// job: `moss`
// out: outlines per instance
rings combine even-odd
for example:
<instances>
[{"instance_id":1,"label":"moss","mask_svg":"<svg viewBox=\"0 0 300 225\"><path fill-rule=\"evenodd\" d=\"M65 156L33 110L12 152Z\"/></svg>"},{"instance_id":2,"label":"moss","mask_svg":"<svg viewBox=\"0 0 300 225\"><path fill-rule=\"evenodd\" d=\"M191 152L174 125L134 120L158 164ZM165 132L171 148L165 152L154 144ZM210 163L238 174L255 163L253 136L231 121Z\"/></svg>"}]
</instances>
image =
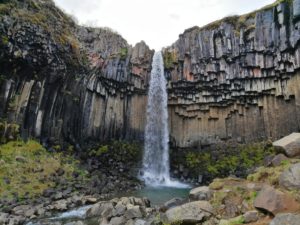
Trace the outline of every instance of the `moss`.
<instances>
[{"instance_id":1,"label":"moss","mask_svg":"<svg viewBox=\"0 0 300 225\"><path fill-rule=\"evenodd\" d=\"M61 150L61 146L60 145L56 145L52 147L54 150L59 151Z\"/></svg>"},{"instance_id":2,"label":"moss","mask_svg":"<svg viewBox=\"0 0 300 225\"><path fill-rule=\"evenodd\" d=\"M0 16L2 15L6 15L10 14L11 11L15 6L16 5L14 1L4 1L0 2Z\"/></svg>"},{"instance_id":3,"label":"moss","mask_svg":"<svg viewBox=\"0 0 300 225\"><path fill-rule=\"evenodd\" d=\"M223 188L224 184L224 182L220 179L213 179L215 180L211 183L210 183L209 187L213 190L218 190Z\"/></svg>"},{"instance_id":4,"label":"moss","mask_svg":"<svg viewBox=\"0 0 300 225\"><path fill-rule=\"evenodd\" d=\"M18 141L12 141L4 145L0 145L0 157L3 163L0 166L0 198L2 199L6 198L11 199L16 196L20 199L27 197L34 197L39 195L47 188L56 186L55 180L53 178L53 173L54 175L59 168L64 170L63 178L67 180L71 180L74 179L72 175L74 171L85 175L84 170L80 169L78 161L67 155L63 155L58 153L50 153L37 142L33 140L29 140L28 142ZM16 158L20 158L23 160L16 160Z\"/></svg>"},{"instance_id":5,"label":"moss","mask_svg":"<svg viewBox=\"0 0 300 225\"><path fill-rule=\"evenodd\" d=\"M289 168L291 164L291 162L300 162L298 159L294 160L288 159L290 160L285 160L282 162L280 166L274 167L259 167L256 171L255 173L248 175L247 180L255 182L265 182L270 184L271 185L277 186L279 183L279 178L282 173L285 169Z\"/></svg>"},{"instance_id":6,"label":"moss","mask_svg":"<svg viewBox=\"0 0 300 225\"><path fill-rule=\"evenodd\" d=\"M120 57L123 61L124 60L127 58L128 52L128 48L124 47L126 48L121 48L120 52L119 55L120 53Z\"/></svg>"},{"instance_id":7,"label":"moss","mask_svg":"<svg viewBox=\"0 0 300 225\"><path fill-rule=\"evenodd\" d=\"M2 35L1 38L1 44L4 46L8 45L9 41L9 39L6 35Z\"/></svg>"},{"instance_id":8,"label":"moss","mask_svg":"<svg viewBox=\"0 0 300 225\"><path fill-rule=\"evenodd\" d=\"M166 69L170 69L174 67L174 64L178 63L178 59L177 52L174 50L170 51L165 51L163 54L164 66Z\"/></svg>"},{"instance_id":9,"label":"moss","mask_svg":"<svg viewBox=\"0 0 300 225\"><path fill-rule=\"evenodd\" d=\"M239 35L239 30L242 28L246 28L247 30L246 24L247 20L255 18L256 14L259 12L266 11L271 9L282 3L286 3L290 5L290 7L293 3L293 0L276 0L275 2L264 7L260 9L253 11L253 12L238 16L237 15L226 17L222 19L215 21L200 28L196 28L201 31L205 29L212 30L216 29L220 27L222 23L226 23L230 24L234 26L236 35ZM250 28L253 29L253 27Z\"/></svg>"},{"instance_id":10,"label":"moss","mask_svg":"<svg viewBox=\"0 0 300 225\"><path fill-rule=\"evenodd\" d=\"M104 145L98 146L97 150L93 149L89 150L89 155L91 156L95 156L101 158L107 158L114 159L118 161L128 162L132 162L136 161L139 156L141 151L141 146L137 143L131 143L124 141L111 141Z\"/></svg>"},{"instance_id":11,"label":"moss","mask_svg":"<svg viewBox=\"0 0 300 225\"><path fill-rule=\"evenodd\" d=\"M109 151L109 147L106 145L102 145L104 146L101 146L97 149L99 150L93 150L93 155L98 156L98 157L108 152Z\"/></svg>"},{"instance_id":12,"label":"moss","mask_svg":"<svg viewBox=\"0 0 300 225\"><path fill-rule=\"evenodd\" d=\"M205 171L210 175L214 177L221 177L226 176L237 171L246 171L250 168L252 168L263 164L263 160L267 155L271 155L275 153L275 149L267 143L256 143L249 145L239 145L238 147L225 149L226 150L209 150L205 152L190 151L189 150L185 156L185 164L193 174L198 174ZM212 152L215 152L218 151L218 154L212 154Z\"/></svg>"},{"instance_id":13,"label":"moss","mask_svg":"<svg viewBox=\"0 0 300 225\"><path fill-rule=\"evenodd\" d=\"M220 225L237 225L244 224L245 222L245 220L243 216L240 216L226 220L221 220L219 224Z\"/></svg>"}]
</instances>

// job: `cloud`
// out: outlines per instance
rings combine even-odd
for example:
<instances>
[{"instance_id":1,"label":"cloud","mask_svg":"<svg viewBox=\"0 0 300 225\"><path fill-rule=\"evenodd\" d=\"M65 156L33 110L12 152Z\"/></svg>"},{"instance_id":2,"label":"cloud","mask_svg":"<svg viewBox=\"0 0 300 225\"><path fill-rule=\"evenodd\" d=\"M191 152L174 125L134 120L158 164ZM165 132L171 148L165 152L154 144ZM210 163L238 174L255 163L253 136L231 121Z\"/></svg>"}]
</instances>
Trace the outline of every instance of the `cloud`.
<instances>
[{"instance_id":1,"label":"cloud","mask_svg":"<svg viewBox=\"0 0 300 225\"><path fill-rule=\"evenodd\" d=\"M61 7L65 9L67 12L76 13L74 14L90 13L94 11L99 9L101 6L101 0L88 0L84 1L80 0L55 0L56 4Z\"/></svg>"},{"instance_id":2,"label":"cloud","mask_svg":"<svg viewBox=\"0 0 300 225\"><path fill-rule=\"evenodd\" d=\"M179 15L175 13L171 13L173 14L169 14L169 17L174 20L180 20L180 15Z\"/></svg>"},{"instance_id":3,"label":"cloud","mask_svg":"<svg viewBox=\"0 0 300 225\"><path fill-rule=\"evenodd\" d=\"M173 43L178 39L178 35L188 28L195 26L202 26L206 24L222 18L234 12L237 14L243 14L262 7L273 2L275 0L253 0L251 1L241 0L149 0L59 0L54 0L58 6L62 8L67 12L75 15L81 24L85 24L92 26L109 27L121 34L129 43L133 45L141 40L145 40L150 47L158 50Z\"/></svg>"}]
</instances>

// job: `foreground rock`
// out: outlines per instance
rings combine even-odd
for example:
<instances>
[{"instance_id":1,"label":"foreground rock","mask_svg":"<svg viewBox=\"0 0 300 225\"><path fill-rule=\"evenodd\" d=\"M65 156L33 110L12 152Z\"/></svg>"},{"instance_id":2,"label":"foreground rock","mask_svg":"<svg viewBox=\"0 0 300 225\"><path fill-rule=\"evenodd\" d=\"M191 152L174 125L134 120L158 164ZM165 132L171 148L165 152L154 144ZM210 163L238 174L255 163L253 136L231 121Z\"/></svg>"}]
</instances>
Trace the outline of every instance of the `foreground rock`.
<instances>
[{"instance_id":1,"label":"foreground rock","mask_svg":"<svg viewBox=\"0 0 300 225\"><path fill-rule=\"evenodd\" d=\"M182 224L196 224L204 221L211 217L214 213L214 212L213 208L209 202L205 201L194 201L196 202L192 202L184 204L180 206L175 207L168 210L167 210L165 214L167 223L174 223L178 222Z\"/></svg>"},{"instance_id":2,"label":"foreground rock","mask_svg":"<svg viewBox=\"0 0 300 225\"><path fill-rule=\"evenodd\" d=\"M210 200L212 196L212 191L208 188L210 187L204 186L200 187L198 187L191 190L189 194L189 198L192 200Z\"/></svg>"},{"instance_id":3,"label":"foreground rock","mask_svg":"<svg viewBox=\"0 0 300 225\"><path fill-rule=\"evenodd\" d=\"M300 206L298 202L296 202L294 198L290 195L277 190L270 186L265 186L259 193L254 202L254 207L258 208L259 209L264 210L275 215L279 213L286 212L295 212L299 210Z\"/></svg>"},{"instance_id":4,"label":"foreground rock","mask_svg":"<svg viewBox=\"0 0 300 225\"><path fill-rule=\"evenodd\" d=\"M281 175L279 179L279 182L280 186L284 187L290 190L297 189L299 190L300 188L300 163L296 163L298 164L293 165L289 168L284 171Z\"/></svg>"},{"instance_id":5,"label":"foreground rock","mask_svg":"<svg viewBox=\"0 0 300 225\"><path fill-rule=\"evenodd\" d=\"M299 156L300 154L300 133L293 133L281 139L274 142L273 145L276 148L280 150L283 150L288 157L292 157Z\"/></svg>"},{"instance_id":6,"label":"foreground rock","mask_svg":"<svg viewBox=\"0 0 300 225\"><path fill-rule=\"evenodd\" d=\"M270 225L299 225L300 223L300 215L293 214L289 213L285 213L287 214L280 214L276 215L276 217L271 221Z\"/></svg>"},{"instance_id":7,"label":"foreground rock","mask_svg":"<svg viewBox=\"0 0 300 225\"><path fill-rule=\"evenodd\" d=\"M95 204L85 213L87 218L100 217L100 224L108 224L119 225L134 222L138 219L147 218L151 216L155 209L151 208L149 200L145 198L123 197L119 199L113 199L109 201L102 201Z\"/></svg>"}]
</instances>

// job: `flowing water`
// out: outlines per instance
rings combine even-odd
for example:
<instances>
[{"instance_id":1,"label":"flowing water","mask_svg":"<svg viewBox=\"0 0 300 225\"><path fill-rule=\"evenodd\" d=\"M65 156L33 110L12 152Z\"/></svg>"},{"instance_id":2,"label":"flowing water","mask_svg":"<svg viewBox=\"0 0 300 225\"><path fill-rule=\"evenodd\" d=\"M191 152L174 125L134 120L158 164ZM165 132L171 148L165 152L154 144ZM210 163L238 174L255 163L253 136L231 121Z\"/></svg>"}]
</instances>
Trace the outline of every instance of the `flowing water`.
<instances>
[{"instance_id":1,"label":"flowing water","mask_svg":"<svg viewBox=\"0 0 300 225\"><path fill-rule=\"evenodd\" d=\"M152 206L158 206L175 197L186 198L190 189L188 185L181 183L170 178L169 169L169 141L168 120L167 101L166 80L164 74L164 66L161 52L156 52L153 59L150 83L148 98L147 115L147 123L145 131L145 140L142 176L140 177L146 182L146 186L143 190L138 190L132 193L125 193L121 196L126 196L147 197L151 202ZM56 217L48 218L35 222L31 222L26 225L34 225L53 224L57 221L61 222L65 224L75 219L84 220L87 225L94 225L98 224L97 220L89 219L85 219L85 214L90 206L85 206L54 216Z\"/></svg>"},{"instance_id":2,"label":"flowing water","mask_svg":"<svg viewBox=\"0 0 300 225\"><path fill-rule=\"evenodd\" d=\"M169 168L169 142L168 119L167 103L168 99L166 87L167 83L164 74L164 69L163 60L161 52L155 52L153 59L149 91L148 94L147 117L147 122L145 130L145 141L143 163L142 178L145 182L147 186L157 187L161 186L172 187L186 187L187 185L181 183L170 179Z\"/></svg>"}]
</instances>

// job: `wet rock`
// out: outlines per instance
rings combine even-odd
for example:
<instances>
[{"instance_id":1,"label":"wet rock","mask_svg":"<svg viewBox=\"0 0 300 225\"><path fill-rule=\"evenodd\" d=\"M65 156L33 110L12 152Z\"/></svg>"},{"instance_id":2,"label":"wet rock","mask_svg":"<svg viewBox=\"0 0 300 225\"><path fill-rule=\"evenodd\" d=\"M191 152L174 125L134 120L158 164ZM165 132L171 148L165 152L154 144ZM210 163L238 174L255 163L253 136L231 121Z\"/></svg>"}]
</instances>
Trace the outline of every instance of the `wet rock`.
<instances>
[{"instance_id":1,"label":"wet rock","mask_svg":"<svg viewBox=\"0 0 300 225\"><path fill-rule=\"evenodd\" d=\"M300 163L299 163L292 165L281 174L279 178L279 185L286 188L286 189L293 190L293 189L298 190L300 189Z\"/></svg>"},{"instance_id":2,"label":"wet rock","mask_svg":"<svg viewBox=\"0 0 300 225\"><path fill-rule=\"evenodd\" d=\"M192 200L210 200L212 196L212 191L210 190L208 186L201 186L203 187L198 187L191 190L189 194L189 198Z\"/></svg>"},{"instance_id":3,"label":"wet rock","mask_svg":"<svg viewBox=\"0 0 300 225\"><path fill-rule=\"evenodd\" d=\"M268 212L274 215L284 212L294 212L300 209L300 206L298 202L290 195L277 190L272 187L268 186L266 186L260 191L254 201L254 207Z\"/></svg>"},{"instance_id":4,"label":"wet rock","mask_svg":"<svg viewBox=\"0 0 300 225\"><path fill-rule=\"evenodd\" d=\"M196 202L187 203L180 206L175 207L168 210L167 210L165 214L167 222L170 223L180 222L183 224L194 224L199 223L206 220L208 218L213 214L213 209L209 202L205 201L194 201Z\"/></svg>"}]
</instances>

